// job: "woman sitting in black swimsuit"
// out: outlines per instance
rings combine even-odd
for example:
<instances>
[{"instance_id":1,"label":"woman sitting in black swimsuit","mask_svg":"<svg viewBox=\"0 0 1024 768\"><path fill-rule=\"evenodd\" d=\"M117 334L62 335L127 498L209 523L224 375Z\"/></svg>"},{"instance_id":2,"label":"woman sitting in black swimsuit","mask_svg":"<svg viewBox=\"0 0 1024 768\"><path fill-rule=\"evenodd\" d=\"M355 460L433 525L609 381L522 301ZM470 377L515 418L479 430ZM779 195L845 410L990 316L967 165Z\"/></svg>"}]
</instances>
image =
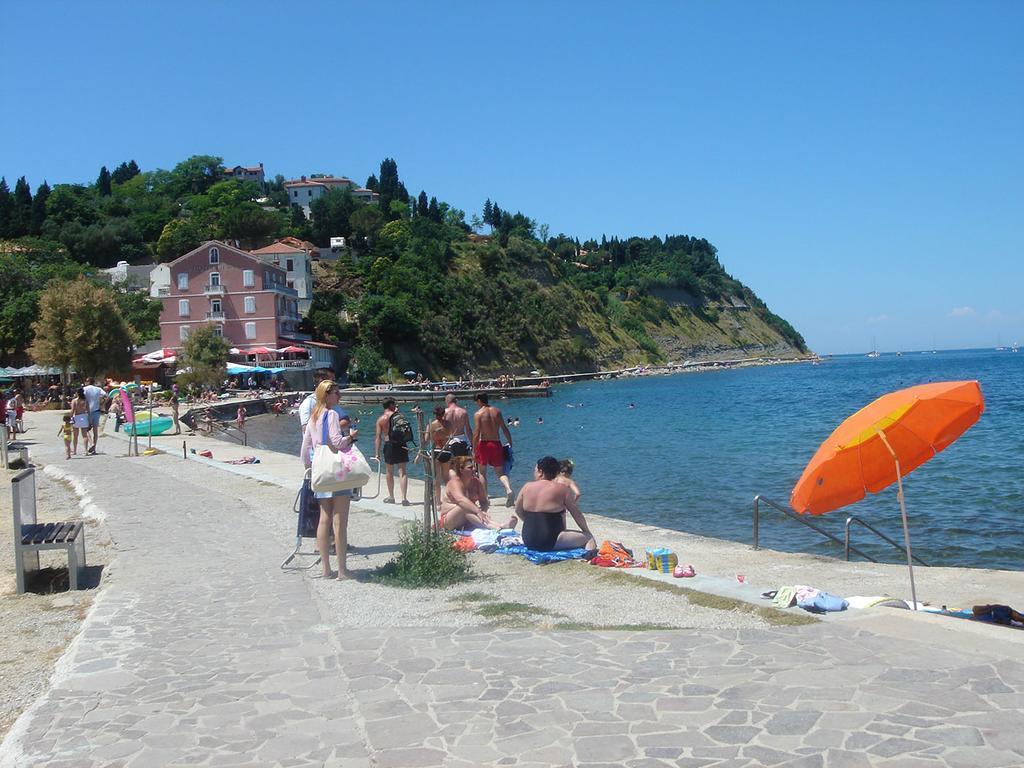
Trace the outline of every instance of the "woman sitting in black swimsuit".
<instances>
[{"instance_id":1,"label":"woman sitting in black swimsuit","mask_svg":"<svg viewBox=\"0 0 1024 768\"><path fill-rule=\"evenodd\" d=\"M523 521L522 538L527 547L541 551L553 551L579 548L596 549L596 544L584 517L575 500L575 495L569 487L554 481L560 470L559 462L554 457L546 456L538 461L535 470L535 480L522 486L516 501L516 515ZM568 511L581 530L565 530L565 516Z\"/></svg>"}]
</instances>

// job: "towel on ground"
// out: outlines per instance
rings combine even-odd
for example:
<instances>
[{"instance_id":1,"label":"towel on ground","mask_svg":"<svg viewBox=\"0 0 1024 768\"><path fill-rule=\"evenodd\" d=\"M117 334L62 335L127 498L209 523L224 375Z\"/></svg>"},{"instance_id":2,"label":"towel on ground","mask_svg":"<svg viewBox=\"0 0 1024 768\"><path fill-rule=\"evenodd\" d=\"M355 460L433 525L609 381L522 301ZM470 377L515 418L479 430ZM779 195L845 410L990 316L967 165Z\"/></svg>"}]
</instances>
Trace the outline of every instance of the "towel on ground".
<instances>
[{"instance_id":1,"label":"towel on ground","mask_svg":"<svg viewBox=\"0 0 1024 768\"><path fill-rule=\"evenodd\" d=\"M530 549L521 544L516 546L500 547L495 550L496 553L503 554L521 555L531 562L537 564L545 564L574 559L583 559L587 551L583 548L554 551L541 551Z\"/></svg>"}]
</instances>

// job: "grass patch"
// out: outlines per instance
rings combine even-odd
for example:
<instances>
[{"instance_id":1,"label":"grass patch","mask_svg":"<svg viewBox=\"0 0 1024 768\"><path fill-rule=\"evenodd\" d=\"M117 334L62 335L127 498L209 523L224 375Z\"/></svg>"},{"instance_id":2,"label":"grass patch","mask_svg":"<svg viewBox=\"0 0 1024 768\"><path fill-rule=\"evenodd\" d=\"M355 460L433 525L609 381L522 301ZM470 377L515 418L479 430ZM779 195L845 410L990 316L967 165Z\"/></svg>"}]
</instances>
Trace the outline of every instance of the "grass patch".
<instances>
[{"instance_id":1,"label":"grass patch","mask_svg":"<svg viewBox=\"0 0 1024 768\"><path fill-rule=\"evenodd\" d=\"M771 607L753 605L744 601L712 594L651 579L634 577L605 569L597 577L614 580L619 583L623 583L627 580L636 586L685 596L691 604L713 609L746 613L759 617L772 626L799 626L819 623L819 619L805 613L791 613Z\"/></svg>"},{"instance_id":2,"label":"grass patch","mask_svg":"<svg viewBox=\"0 0 1024 768\"><path fill-rule=\"evenodd\" d=\"M431 588L442 587L461 582L470 577L470 566L467 554L454 548L454 536L444 531L424 531L419 524L410 524L405 526L402 532L397 556L372 574L371 579L390 586L406 588Z\"/></svg>"},{"instance_id":3,"label":"grass patch","mask_svg":"<svg viewBox=\"0 0 1024 768\"><path fill-rule=\"evenodd\" d=\"M557 623L551 626L551 629L572 631L576 630L597 631L641 631L674 630L679 628L671 625L654 623L644 623L609 625L596 624L587 622L566 621Z\"/></svg>"},{"instance_id":4,"label":"grass patch","mask_svg":"<svg viewBox=\"0 0 1024 768\"><path fill-rule=\"evenodd\" d=\"M476 614L483 617L488 618L522 617L526 614L535 615L546 615L548 611L525 604L516 602L502 602L493 602L482 605L474 611Z\"/></svg>"},{"instance_id":5,"label":"grass patch","mask_svg":"<svg viewBox=\"0 0 1024 768\"><path fill-rule=\"evenodd\" d=\"M465 603L480 602L490 602L499 600L497 596L488 593L476 591L478 592L471 592L456 596L452 599L456 601Z\"/></svg>"}]
</instances>

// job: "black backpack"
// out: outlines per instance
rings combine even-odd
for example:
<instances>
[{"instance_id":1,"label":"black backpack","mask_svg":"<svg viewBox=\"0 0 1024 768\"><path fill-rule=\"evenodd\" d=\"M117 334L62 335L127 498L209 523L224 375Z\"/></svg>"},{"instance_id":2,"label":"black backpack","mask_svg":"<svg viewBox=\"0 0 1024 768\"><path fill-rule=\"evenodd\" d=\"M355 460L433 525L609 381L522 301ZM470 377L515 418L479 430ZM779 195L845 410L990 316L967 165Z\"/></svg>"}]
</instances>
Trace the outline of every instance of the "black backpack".
<instances>
[{"instance_id":1,"label":"black backpack","mask_svg":"<svg viewBox=\"0 0 1024 768\"><path fill-rule=\"evenodd\" d=\"M391 416L389 422L389 430L388 441L392 443L403 445L410 443L415 443L413 430L411 425L407 418L400 410L396 410Z\"/></svg>"}]
</instances>

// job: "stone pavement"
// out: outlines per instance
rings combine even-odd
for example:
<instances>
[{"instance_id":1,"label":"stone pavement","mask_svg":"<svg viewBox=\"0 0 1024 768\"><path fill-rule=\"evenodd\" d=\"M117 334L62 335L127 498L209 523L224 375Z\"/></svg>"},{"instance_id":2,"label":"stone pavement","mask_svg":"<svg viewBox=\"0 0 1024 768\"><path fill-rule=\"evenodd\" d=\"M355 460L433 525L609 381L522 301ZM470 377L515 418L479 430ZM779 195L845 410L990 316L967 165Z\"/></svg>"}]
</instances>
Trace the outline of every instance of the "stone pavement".
<instances>
[{"instance_id":1,"label":"stone pavement","mask_svg":"<svg viewBox=\"0 0 1024 768\"><path fill-rule=\"evenodd\" d=\"M118 555L81 634L60 663L52 688L17 724L0 749L0 766L311 766L400 768L404 766L761 766L1024 766L1024 666L1020 645L969 644L963 649L876 634L849 622L767 630L623 632L352 628L339 616L323 616L303 575L277 570L284 543L269 534L247 501L215 491L218 469L204 467L181 478L166 470L173 458L129 459L102 456L66 465L90 484L94 503L105 510ZM58 457L48 446L37 446L32 455L44 463Z\"/></svg>"}]
</instances>

